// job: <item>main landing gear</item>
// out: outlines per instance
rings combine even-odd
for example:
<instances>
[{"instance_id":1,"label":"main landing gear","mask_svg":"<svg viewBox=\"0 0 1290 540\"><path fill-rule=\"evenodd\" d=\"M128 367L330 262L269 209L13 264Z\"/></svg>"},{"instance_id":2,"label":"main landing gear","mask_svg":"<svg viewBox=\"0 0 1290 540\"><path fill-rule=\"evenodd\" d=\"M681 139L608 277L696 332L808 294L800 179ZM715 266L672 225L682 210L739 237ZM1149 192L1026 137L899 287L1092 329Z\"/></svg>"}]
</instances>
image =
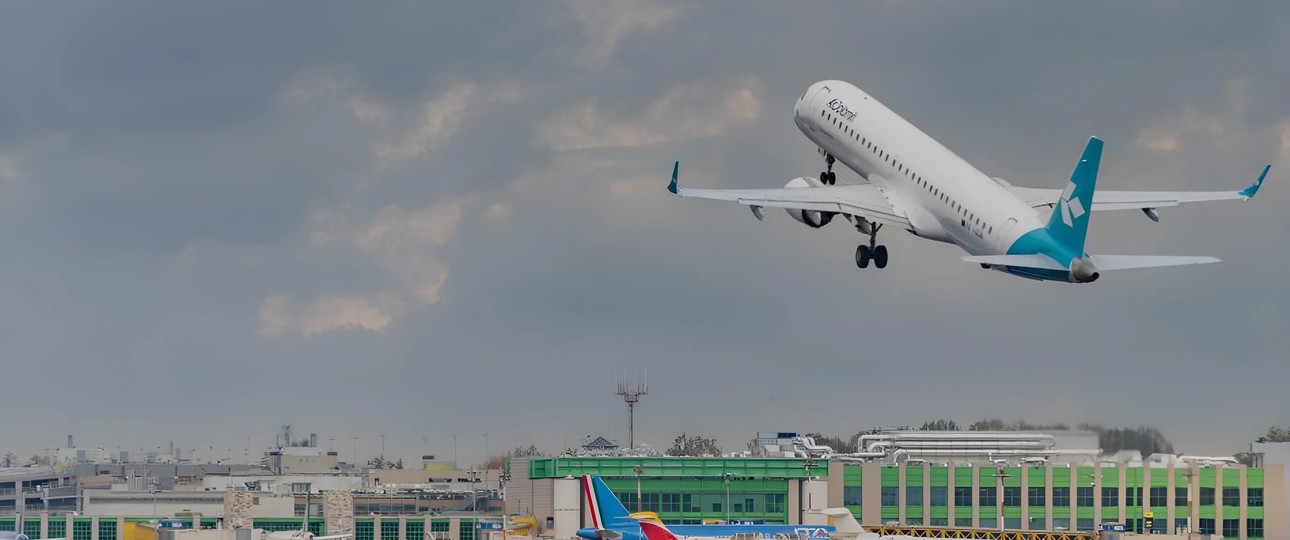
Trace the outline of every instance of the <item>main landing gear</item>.
<instances>
[{"instance_id":1,"label":"main landing gear","mask_svg":"<svg viewBox=\"0 0 1290 540\"><path fill-rule=\"evenodd\" d=\"M820 180L823 185L832 185L836 184L836 174L832 171L832 167L836 159L830 154L824 153L827 167L826 171L820 173Z\"/></svg>"},{"instance_id":2,"label":"main landing gear","mask_svg":"<svg viewBox=\"0 0 1290 540\"><path fill-rule=\"evenodd\" d=\"M882 225L878 224L868 223L869 233L869 243L858 245L856 252L856 263L859 268L867 268L871 260L877 269L886 268L888 260L888 251L886 245L875 245L876 241L876 236ZM863 230L863 225L858 225L857 227Z\"/></svg>"}]
</instances>

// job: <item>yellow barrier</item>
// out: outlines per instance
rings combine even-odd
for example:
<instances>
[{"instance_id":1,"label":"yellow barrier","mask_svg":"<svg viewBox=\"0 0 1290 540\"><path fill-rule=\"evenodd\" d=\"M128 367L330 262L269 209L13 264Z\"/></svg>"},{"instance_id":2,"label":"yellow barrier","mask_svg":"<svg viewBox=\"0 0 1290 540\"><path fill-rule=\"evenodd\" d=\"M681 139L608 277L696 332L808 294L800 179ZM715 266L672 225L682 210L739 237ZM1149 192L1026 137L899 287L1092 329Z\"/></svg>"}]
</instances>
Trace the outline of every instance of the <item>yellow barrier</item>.
<instances>
[{"instance_id":1,"label":"yellow barrier","mask_svg":"<svg viewBox=\"0 0 1290 540\"><path fill-rule=\"evenodd\" d=\"M975 529L963 529L936 527L902 526L882 526L880 527L865 527L868 531L877 533L881 535L902 535L920 538L938 538L992 540L1092 540L1096 538L1094 534L1090 532L1045 531L1006 531Z\"/></svg>"},{"instance_id":2,"label":"yellow barrier","mask_svg":"<svg viewBox=\"0 0 1290 540\"><path fill-rule=\"evenodd\" d=\"M129 522L125 522L121 540L158 540L158 533L154 528L144 524Z\"/></svg>"}]
</instances>

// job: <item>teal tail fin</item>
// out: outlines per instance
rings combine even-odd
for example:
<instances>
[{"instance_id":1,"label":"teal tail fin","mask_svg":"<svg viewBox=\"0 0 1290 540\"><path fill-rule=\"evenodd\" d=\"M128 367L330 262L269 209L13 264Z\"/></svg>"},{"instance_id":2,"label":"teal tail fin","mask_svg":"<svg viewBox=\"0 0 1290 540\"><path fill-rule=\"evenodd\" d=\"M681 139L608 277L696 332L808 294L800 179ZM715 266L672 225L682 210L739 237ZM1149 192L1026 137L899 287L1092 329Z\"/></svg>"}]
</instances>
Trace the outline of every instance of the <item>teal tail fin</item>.
<instances>
[{"instance_id":1,"label":"teal tail fin","mask_svg":"<svg viewBox=\"0 0 1290 540\"><path fill-rule=\"evenodd\" d=\"M674 162L674 168L672 172L671 180L668 186L668 191L674 194L678 194L678 181L679 163L679 159Z\"/></svg>"},{"instance_id":2,"label":"teal tail fin","mask_svg":"<svg viewBox=\"0 0 1290 540\"><path fill-rule=\"evenodd\" d=\"M1103 144L1097 137L1091 137L1060 198L1054 208L1046 229L1050 237L1076 257L1083 256L1094 192Z\"/></svg>"}]
</instances>

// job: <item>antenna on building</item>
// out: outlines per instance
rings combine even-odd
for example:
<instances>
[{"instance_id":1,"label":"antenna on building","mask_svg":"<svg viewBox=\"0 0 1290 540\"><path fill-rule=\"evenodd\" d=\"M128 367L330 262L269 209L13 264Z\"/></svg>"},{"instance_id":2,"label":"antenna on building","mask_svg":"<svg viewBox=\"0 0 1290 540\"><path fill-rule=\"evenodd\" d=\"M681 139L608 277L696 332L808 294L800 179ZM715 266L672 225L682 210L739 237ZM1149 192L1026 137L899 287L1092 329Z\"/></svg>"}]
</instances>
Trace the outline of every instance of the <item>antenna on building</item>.
<instances>
[{"instance_id":1,"label":"antenna on building","mask_svg":"<svg viewBox=\"0 0 1290 540\"><path fill-rule=\"evenodd\" d=\"M629 444L628 448L634 448L634 405L639 401L641 396L648 394L647 377L647 370L646 377L642 379L635 375L630 379L625 376L621 378L616 376L617 381L617 395L622 396L629 409ZM635 379L634 385L632 379Z\"/></svg>"}]
</instances>

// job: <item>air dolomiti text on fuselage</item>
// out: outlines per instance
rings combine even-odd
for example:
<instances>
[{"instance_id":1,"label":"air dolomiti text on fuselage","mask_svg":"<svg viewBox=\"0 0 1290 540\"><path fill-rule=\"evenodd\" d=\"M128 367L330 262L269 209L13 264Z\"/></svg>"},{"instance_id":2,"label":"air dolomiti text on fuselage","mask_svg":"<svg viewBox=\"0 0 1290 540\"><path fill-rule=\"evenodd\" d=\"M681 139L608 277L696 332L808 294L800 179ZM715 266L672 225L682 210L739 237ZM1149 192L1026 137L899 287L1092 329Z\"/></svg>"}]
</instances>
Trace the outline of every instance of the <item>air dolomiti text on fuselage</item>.
<instances>
[{"instance_id":1,"label":"air dolomiti text on fuselage","mask_svg":"<svg viewBox=\"0 0 1290 540\"><path fill-rule=\"evenodd\" d=\"M1022 188L983 173L857 87L842 81L823 81L811 85L795 104L794 119L800 131L818 147L827 167L818 177L798 177L778 189L683 189L678 186L679 162L674 165L669 191L680 196L737 202L749 206L760 221L768 208L783 208L795 220L814 228L823 227L840 215L869 239L855 249L856 266L885 268L889 260L888 249L876 242L878 231L892 224L919 237L957 245L966 252L965 261L1026 278L1083 283L1096 281L1102 271L1220 262L1214 257L1096 255L1085 252L1085 240L1092 211L1137 209L1158 222L1157 209L1192 202L1253 198L1271 167L1266 165L1252 185L1239 191L1159 192L1094 190L1104 143L1092 136L1063 189ZM856 173L865 183L838 186L833 166L838 161Z\"/></svg>"}]
</instances>

